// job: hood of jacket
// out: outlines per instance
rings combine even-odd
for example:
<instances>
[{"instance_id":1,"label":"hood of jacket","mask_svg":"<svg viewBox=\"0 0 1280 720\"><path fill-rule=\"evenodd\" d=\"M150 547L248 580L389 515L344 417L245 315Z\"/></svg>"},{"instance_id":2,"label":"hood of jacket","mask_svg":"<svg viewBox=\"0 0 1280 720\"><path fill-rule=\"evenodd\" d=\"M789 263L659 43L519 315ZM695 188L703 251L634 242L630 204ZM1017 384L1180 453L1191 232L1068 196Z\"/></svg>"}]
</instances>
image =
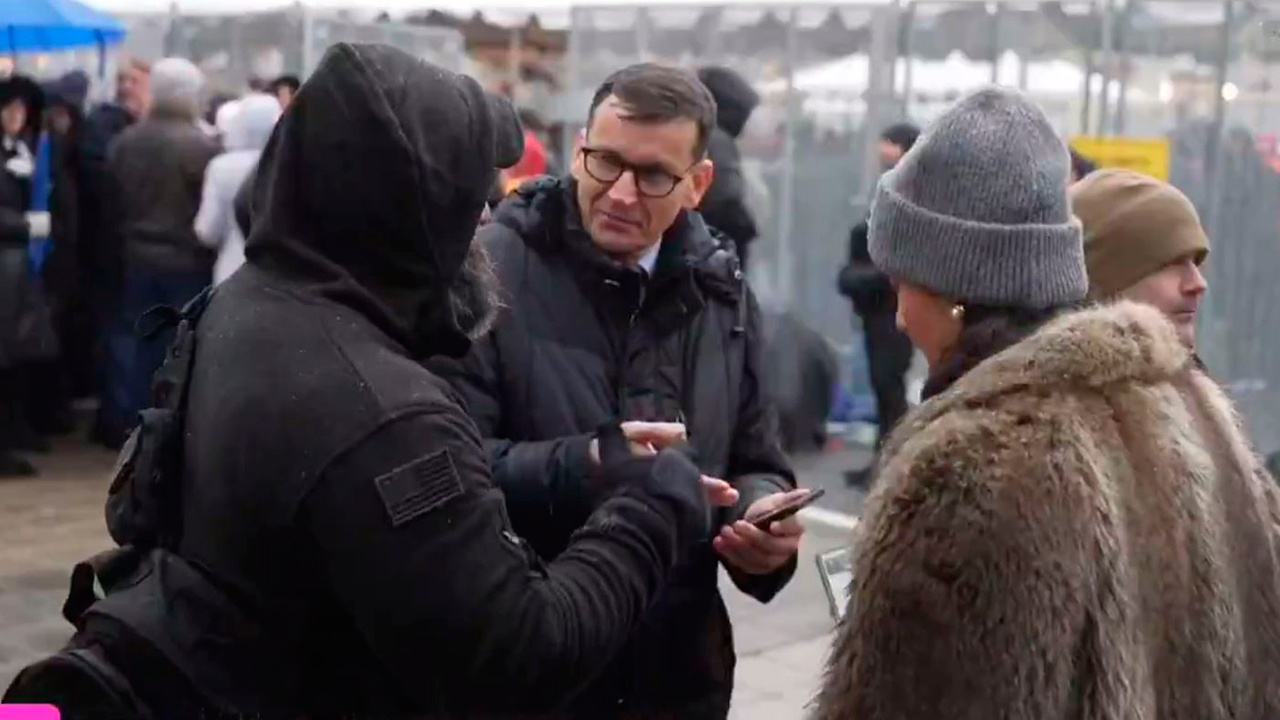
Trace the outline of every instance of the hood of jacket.
<instances>
[{"instance_id":1,"label":"hood of jacket","mask_svg":"<svg viewBox=\"0 0 1280 720\"><path fill-rule=\"evenodd\" d=\"M698 73L699 78L711 93L717 104L717 125L732 137L740 136L752 113L760 102L760 97L756 90L736 71L723 67L710 67L701 69Z\"/></svg>"},{"instance_id":2,"label":"hood of jacket","mask_svg":"<svg viewBox=\"0 0 1280 720\"><path fill-rule=\"evenodd\" d=\"M261 150L265 147L282 112L279 101L271 96L263 94L253 94L236 101L225 122L224 145L226 151Z\"/></svg>"},{"instance_id":3,"label":"hood of jacket","mask_svg":"<svg viewBox=\"0 0 1280 720\"><path fill-rule=\"evenodd\" d=\"M416 356L465 353L469 343L448 303L448 294L462 266L498 167L514 164L521 152L518 120L507 101L487 95L473 79L447 71L388 46L338 43L330 49L284 113L263 154L252 191L253 226L245 247L248 262L357 310Z\"/></svg>"},{"instance_id":4,"label":"hood of jacket","mask_svg":"<svg viewBox=\"0 0 1280 720\"><path fill-rule=\"evenodd\" d=\"M511 229L535 250L567 250L583 261L595 272L607 274L623 270L595 247L582 224L577 202L576 181L567 177L543 177L526 182L504 200L494 211L492 221ZM696 211L682 211L664 235L655 274L658 281L664 275L688 270L705 291L727 302L736 302L743 291L744 276L733 242L707 225Z\"/></svg>"}]
</instances>

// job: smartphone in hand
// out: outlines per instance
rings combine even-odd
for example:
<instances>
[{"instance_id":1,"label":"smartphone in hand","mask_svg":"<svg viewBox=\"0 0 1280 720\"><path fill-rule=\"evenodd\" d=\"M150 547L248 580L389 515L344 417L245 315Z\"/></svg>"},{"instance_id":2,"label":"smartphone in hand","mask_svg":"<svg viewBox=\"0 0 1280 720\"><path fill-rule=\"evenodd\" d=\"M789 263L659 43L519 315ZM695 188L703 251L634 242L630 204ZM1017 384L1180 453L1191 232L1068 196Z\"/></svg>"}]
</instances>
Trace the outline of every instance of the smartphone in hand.
<instances>
[{"instance_id":1,"label":"smartphone in hand","mask_svg":"<svg viewBox=\"0 0 1280 720\"><path fill-rule=\"evenodd\" d=\"M810 505L825 494L825 488L816 488L811 490L805 495L782 505L761 516L749 521L757 528L767 532L772 523L789 518L800 510Z\"/></svg>"}]
</instances>

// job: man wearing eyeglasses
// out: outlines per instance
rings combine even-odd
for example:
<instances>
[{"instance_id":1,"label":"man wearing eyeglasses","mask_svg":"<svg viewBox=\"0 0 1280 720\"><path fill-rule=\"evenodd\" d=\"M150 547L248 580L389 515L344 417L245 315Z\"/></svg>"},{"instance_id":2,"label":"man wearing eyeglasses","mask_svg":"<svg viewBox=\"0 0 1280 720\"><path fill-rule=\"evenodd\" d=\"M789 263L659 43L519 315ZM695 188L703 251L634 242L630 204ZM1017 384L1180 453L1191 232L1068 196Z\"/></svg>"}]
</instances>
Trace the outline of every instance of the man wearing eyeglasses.
<instances>
[{"instance_id":1,"label":"man wearing eyeglasses","mask_svg":"<svg viewBox=\"0 0 1280 720\"><path fill-rule=\"evenodd\" d=\"M545 559L556 557L607 491L610 479L599 474L595 429L617 421L638 448L683 447L706 475L728 480L733 489L718 496L713 535L678 562L667 593L652 607L644 626L614 658L601 658L601 674L565 710L574 718L659 717L724 720L728 713L735 663L729 620L718 591L718 566L725 566L738 588L767 603L793 575L802 527L794 517L761 530L748 522L796 495L793 473L780 449L776 419L761 394L760 312L743 276L731 241L712 233L695 210L712 181L714 170L705 150L716 121L716 105L706 87L691 73L655 64L639 64L615 72L596 90L569 178L544 178L525 185L495 209L492 222L479 232L501 281L505 306L494 331L463 360L442 362L436 369L459 391L485 439L495 479L503 489L512 523Z\"/></svg>"}]
</instances>

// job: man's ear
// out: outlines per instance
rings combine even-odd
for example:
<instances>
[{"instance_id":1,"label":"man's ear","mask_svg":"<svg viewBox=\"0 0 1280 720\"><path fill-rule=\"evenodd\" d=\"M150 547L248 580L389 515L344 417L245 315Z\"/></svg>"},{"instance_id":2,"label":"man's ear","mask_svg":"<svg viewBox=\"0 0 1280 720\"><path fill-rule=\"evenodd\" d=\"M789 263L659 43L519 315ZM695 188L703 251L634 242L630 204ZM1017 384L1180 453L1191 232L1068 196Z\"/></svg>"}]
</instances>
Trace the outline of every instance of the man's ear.
<instances>
[{"instance_id":1,"label":"man's ear","mask_svg":"<svg viewBox=\"0 0 1280 720\"><path fill-rule=\"evenodd\" d=\"M689 175L690 190L687 197L687 209L694 209L698 207L714 179L714 164L709 158L705 158L696 164Z\"/></svg>"}]
</instances>

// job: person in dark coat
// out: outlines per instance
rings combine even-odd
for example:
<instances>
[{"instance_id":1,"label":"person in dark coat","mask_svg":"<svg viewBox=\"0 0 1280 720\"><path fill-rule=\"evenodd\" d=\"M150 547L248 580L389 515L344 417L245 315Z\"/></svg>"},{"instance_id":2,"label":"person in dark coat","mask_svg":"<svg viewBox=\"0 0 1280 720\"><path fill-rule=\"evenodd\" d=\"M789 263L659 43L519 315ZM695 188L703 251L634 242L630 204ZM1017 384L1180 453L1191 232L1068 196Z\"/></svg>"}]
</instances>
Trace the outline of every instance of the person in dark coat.
<instances>
[{"instance_id":1,"label":"person in dark coat","mask_svg":"<svg viewBox=\"0 0 1280 720\"><path fill-rule=\"evenodd\" d=\"M42 277L58 339L58 357L33 365L27 383L29 388L26 411L31 425L39 433L50 435L70 432L74 426L71 409L72 398L92 396L94 389L94 310L86 290L93 277L82 264L79 248L79 190L81 182L80 139L89 84L89 77L81 71L73 71L43 86L46 107L44 124L50 148L49 153L51 188L47 204L51 217L50 250L42 267Z\"/></svg>"},{"instance_id":2,"label":"person in dark coat","mask_svg":"<svg viewBox=\"0 0 1280 720\"><path fill-rule=\"evenodd\" d=\"M841 270L838 280L838 291L851 300L854 311L861 321L864 344L877 411L877 436L875 446L877 452L909 408L907 396L906 378L914 353L910 339L897 327L895 294L888 278L873 265L868 250L868 222L864 220L856 224L850 234L848 263ZM881 134L878 149L882 171L889 171L914 144L921 131L910 123L899 123L889 127ZM845 473L846 485L866 487L874 462L864 468L852 469Z\"/></svg>"},{"instance_id":3,"label":"person in dark coat","mask_svg":"<svg viewBox=\"0 0 1280 720\"><path fill-rule=\"evenodd\" d=\"M45 299L34 294L29 245L32 238L48 237L51 223L48 212L31 212L33 178L36 172L36 150L43 99L40 87L27 76L15 75L0 82L0 478L35 475L35 467L15 453L47 450L47 441L31 429L25 406L28 390L26 380L33 357L30 331L32 303L43 303Z\"/></svg>"},{"instance_id":4,"label":"person in dark coat","mask_svg":"<svg viewBox=\"0 0 1280 720\"><path fill-rule=\"evenodd\" d=\"M115 371L103 400L104 429L121 441L150 397L150 381L163 360L168 338L141 339L134 330L138 317L157 304L183 305L211 282L215 253L200 243L194 228L207 164L220 152L219 144L196 125L205 76L186 59L167 58L154 65L151 76L152 103L145 120L125 130L112 145L108 162L114 205L110 214L123 239L124 279L116 320L110 332L110 351L124 361L112 364Z\"/></svg>"},{"instance_id":5,"label":"person in dark coat","mask_svg":"<svg viewBox=\"0 0 1280 720\"><path fill-rule=\"evenodd\" d=\"M266 717L484 717L555 709L617 651L667 578L675 557L686 554L708 527L707 497L697 468L675 449L633 457L619 428L602 429L603 483L614 487L559 561L544 564L513 531L491 477L479 434L455 394L420 361L439 354L461 354L491 323L498 299L485 255L472 240L496 166L512 165L520 154L519 127L509 103L487 96L476 82L382 45L333 45L282 117L254 185L256 214L244 266L216 289L198 325L185 428L182 535L175 552L234 601L238 615L206 615L207 596L183 592L178 576L156 573L94 616L96 641L113 648L124 674L150 681L135 685L158 718L187 718L215 710ZM165 637L148 645L172 649L186 696L138 671L143 655L119 650L146 627ZM131 604L129 592L159 600Z\"/></svg>"},{"instance_id":6,"label":"person in dark coat","mask_svg":"<svg viewBox=\"0 0 1280 720\"><path fill-rule=\"evenodd\" d=\"M762 531L745 521L796 495L794 475L780 448L776 415L764 399L760 310L741 272L731 241L714 235L694 208L712 179L705 148L715 123L714 101L692 73L643 63L616 72L596 92L570 177L532 180L501 204L479 234L497 269L506 305L494 330L461 361L439 361L434 367L455 386L478 426L515 527L543 558L561 557L603 497L595 485L598 464L593 431L602 423L625 421L634 441L649 442L672 422L682 427L702 473L731 482L738 492L738 503L716 513L714 535L682 557L668 589L629 645L571 707L570 718L663 717L724 719L728 712L735 667L732 632L717 582L721 563L741 590L766 603L788 582L794 571L801 527L795 517Z\"/></svg>"},{"instance_id":7,"label":"person in dark coat","mask_svg":"<svg viewBox=\"0 0 1280 720\"><path fill-rule=\"evenodd\" d=\"M124 372L120 367L127 359L113 352L108 340L108 330L117 316L124 271L122 241L118 228L111 218L110 182L107 170L108 150L117 136L144 116L150 104L150 64L138 58L132 58L123 62L116 78L116 95L114 101L98 104L85 117L80 147L82 176L79 191L79 259L88 281L86 288L95 311L95 331L93 340L96 351L95 387L103 401L91 433L93 439L110 447L118 447L123 441L124 427L106 400L109 395L108 379Z\"/></svg>"},{"instance_id":8,"label":"person in dark coat","mask_svg":"<svg viewBox=\"0 0 1280 720\"><path fill-rule=\"evenodd\" d=\"M734 241L741 266L746 270L750 244L758 235L755 219L746 202L746 186L742 173L742 161L737 139L742 133L752 113L761 100L758 94L735 70L723 67L707 67L698 71L698 76L717 102L716 125L708 141L708 155L714 167L713 180L699 207L699 211L707 224L726 235Z\"/></svg>"}]
</instances>

